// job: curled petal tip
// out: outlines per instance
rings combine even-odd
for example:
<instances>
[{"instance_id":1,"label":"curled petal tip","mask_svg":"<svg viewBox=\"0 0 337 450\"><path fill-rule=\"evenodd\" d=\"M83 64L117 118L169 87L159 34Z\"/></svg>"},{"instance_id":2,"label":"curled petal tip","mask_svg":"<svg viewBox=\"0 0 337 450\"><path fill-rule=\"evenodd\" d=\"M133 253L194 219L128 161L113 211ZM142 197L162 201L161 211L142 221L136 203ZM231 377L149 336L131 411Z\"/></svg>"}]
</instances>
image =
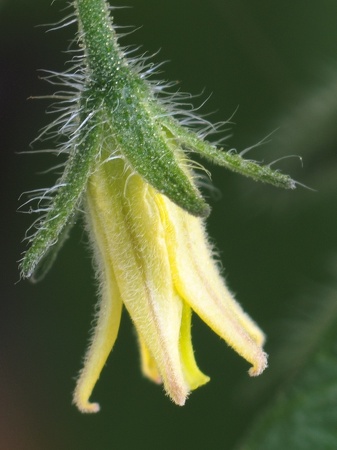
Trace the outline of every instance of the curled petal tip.
<instances>
[{"instance_id":1,"label":"curled petal tip","mask_svg":"<svg viewBox=\"0 0 337 450\"><path fill-rule=\"evenodd\" d=\"M77 402L75 402L75 404L79 410L83 413L87 413L91 414L92 413L96 413L100 411L100 405L97 403L90 403L88 402L84 404L81 404Z\"/></svg>"},{"instance_id":2,"label":"curled petal tip","mask_svg":"<svg viewBox=\"0 0 337 450\"><path fill-rule=\"evenodd\" d=\"M190 391L186 385L184 386L174 383L170 383L169 379L168 385L167 383L166 386L164 381L164 388L167 394L173 402L174 403L178 406L184 406L189 395Z\"/></svg>"},{"instance_id":3,"label":"curled petal tip","mask_svg":"<svg viewBox=\"0 0 337 450\"><path fill-rule=\"evenodd\" d=\"M163 383L163 381L161 377L159 376L157 376L150 379L154 382L154 383L159 385Z\"/></svg>"},{"instance_id":4,"label":"curled petal tip","mask_svg":"<svg viewBox=\"0 0 337 450\"><path fill-rule=\"evenodd\" d=\"M91 414L92 413L96 413L100 411L100 406L98 403L89 401L89 396L85 395L86 393L82 392L77 386L77 388L74 393L73 400L73 404L77 407L80 412L85 413Z\"/></svg>"},{"instance_id":5,"label":"curled petal tip","mask_svg":"<svg viewBox=\"0 0 337 450\"><path fill-rule=\"evenodd\" d=\"M268 367L268 357L267 353L263 352L261 352L261 354L254 365L250 368L248 372L251 377L255 377L261 375L266 368Z\"/></svg>"},{"instance_id":6,"label":"curled petal tip","mask_svg":"<svg viewBox=\"0 0 337 450\"><path fill-rule=\"evenodd\" d=\"M180 396L175 398L171 397L171 398L176 405L179 406L184 406L186 402L187 398L187 395L183 395L185 396Z\"/></svg>"}]
</instances>

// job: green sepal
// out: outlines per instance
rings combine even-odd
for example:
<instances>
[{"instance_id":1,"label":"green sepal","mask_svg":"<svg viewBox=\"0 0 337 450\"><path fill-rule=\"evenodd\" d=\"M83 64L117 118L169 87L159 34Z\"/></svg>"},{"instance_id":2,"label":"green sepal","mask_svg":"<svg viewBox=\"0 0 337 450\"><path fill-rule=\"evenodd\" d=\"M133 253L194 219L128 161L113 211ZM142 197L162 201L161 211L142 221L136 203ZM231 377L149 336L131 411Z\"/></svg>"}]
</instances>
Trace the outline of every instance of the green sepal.
<instances>
[{"instance_id":1,"label":"green sepal","mask_svg":"<svg viewBox=\"0 0 337 450\"><path fill-rule=\"evenodd\" d=\"M77 213L76 215L76 211L73 217L63 228L59 234L58 238L56 243L48 248L42 257L36 265L30 279L34 284L42 280L49 271L53 265L63 245L68 238L70 234L70 232L76 221Z\"/></svg>"},{"instance_id":2,"label":"green sepal","mask_svg":"<svg viewBox=\"0 0 337 450\"><path fill-rule=\"evenodd\" d=\"M111 131L117 143L119 152L123 155L133 169L158 191L166 196L179 206L194 216L207 217L210 212L210 208L193 183L191 175L183 170L185 163L183 159L184 155L180 148L176 146L162 130L161 125L156 123L144 104L135 97L128 105L126 98L120 100L118 110L110 114L111 122L113 126Z\"/></svg>"},{"instance_id":3,"label":"green sepal","mask_svg":"<svg viewBox=\"0 0 337 450\"><path fill-rule=\"evenodd\" d=\"M68 159L63 176L59 182L60 186L50 206L47 214L38 226L35 234L30 238L31 246L26 252L20 264L21 277L26 278L32 277L38 268L39 263L43 264L42 260L50 251L51 259L45 268L41 270L43 274L50 266L54 259L52 258L53 246L55 246L56 254L59 249L58 241L65 228L73 223L76 210L88 179L93 169L94 162L100 147L99 146L100 135L97 131L93 131L85 135ZM36 276L41 279L41 272ZM63 243L65 239L62 239L59 243ZM62 236L66 237L66 233Z\"/></svg>"},{"instance_id":4,"label":"green sepal","mask_svg":"<svg viewBox=\"0 0 337 450\"><path fill-rule=\"evenodd\" d=\"M230 170L255 180L267 183L281 188L290 189L294 189L296 185L295 181L289 176L272 169L267 165L258 164L257 162L246 159L233 151L226 151L211 144L197 136L197 134L182 126L172 118L168 117L163 122L168 129L176 138L179 144L187 149L195 152L215 164L225 167Z\"/></svg>"}]
</instances>

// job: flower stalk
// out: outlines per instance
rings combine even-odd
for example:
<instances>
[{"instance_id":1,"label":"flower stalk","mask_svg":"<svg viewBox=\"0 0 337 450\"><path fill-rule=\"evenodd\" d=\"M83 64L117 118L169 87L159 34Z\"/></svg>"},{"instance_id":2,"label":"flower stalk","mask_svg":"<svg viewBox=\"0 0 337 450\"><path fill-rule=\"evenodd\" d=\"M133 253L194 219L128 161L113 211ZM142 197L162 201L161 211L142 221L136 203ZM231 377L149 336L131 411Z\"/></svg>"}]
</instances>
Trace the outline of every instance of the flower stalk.
<instances>
[{"instance_id":1,"label":"flower stalk","mask_svg":"<svg viewBox=\"0 0 337 450\"><path fill-rule=\"evenodd\" d=\"M30 245L20 265L22 277L34 279L44 275L74 221L77 210L83 209L95 257L97 276L100 282L100 306L93 335L75 391L74 402L82 412L98 412L98 404L90 402L91 393L117 337L123 304L128 310L138 334L143 373L154 382L163 383L165 390L175 403L183 405L190 391L206 383L209 379L197 367L191 340L191 315L193 310L223 339L251 364L250 375L260 375L267 365L267 357L263 350L264 334L242 309L225 286L213 257L213 252L204 230L204 219L211 211L197 187L197 176L186 152L194 152L211 161L246 176L284 188L295 188L295 182L288 176L243 158L237 154L219 149L200 137L215 128L192 113L179 111L170 97L165 97L165 87L150 80L152 67L146 72L146 60L128 59L126 50L120 47L110 14L110 9L106 0L75 0L72 21L78 24L77 41L84 54L74 62L73 73L50 75L68 86L68 95L62 90L61 117L44 131L48 135L53 128L64 137L64 142L57 151L68 155L63 174L56 186L37 195L38 211L44 211L35 225L36 232L28 238ZM180 124L178 118L185 114L185 123L199 121L201 129L196 132Z\"/></svg>"}]
</instances>

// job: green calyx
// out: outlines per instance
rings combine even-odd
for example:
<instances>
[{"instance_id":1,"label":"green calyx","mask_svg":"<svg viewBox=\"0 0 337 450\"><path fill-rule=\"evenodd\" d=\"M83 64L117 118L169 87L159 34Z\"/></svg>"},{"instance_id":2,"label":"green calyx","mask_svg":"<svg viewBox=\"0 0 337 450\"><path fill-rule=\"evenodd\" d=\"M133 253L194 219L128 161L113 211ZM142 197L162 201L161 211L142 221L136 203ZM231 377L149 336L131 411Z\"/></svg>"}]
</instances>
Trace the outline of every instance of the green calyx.
<instances>
[{"instance_id":1,"label":"green calyx","mask_svg":"<svg viewBox=\"0 0 337 450\"><path fill-rule=\"evenodd\" d=\"M89 78L91 82L90 91L92 96L102 96L102 103L110 129L116 143L117 149L126 159L133 169L155 188L192 214L205 217L209 214L210 209L199 193L187 174L182 167L174 147L163 130L161 122L156 116L155 107L155 100L151 90L146 81L142 79L136 71L130 68L117 43L117 37L112 27L108 9L105 0L76 0L76 8L79 21L80 37L84 46Z\"/></svg>"},{"instance_id":2,"label":"green calyx","mask_svg":"<svg viewBox=\"0 0 337 450\"><path fill-rule=\"evenodd\" d=\"M37 271L43 275L44 267L48 268L64 237L72 224L88 182L89 177L102 162L101 155L103 146L110 149L111 159L115 157L123 158L131 169L161 193L192 215L205 217L210 213L210 208L199 192L193 180L193 174L189 167L189 161L183 150L196 152L215 163L257 180L263 181L285 188L292 188L296 185L289 177L271 169L243 159L238 155L219 150L214 146L199 138L195 133L180 125L157 99L150 85L136 67L134 63L129 63L117 41L117 37L112 25L108 4L105 0L75 0L74 5L78 26L78 40L84 54L81 83L76 97L78 111L70 114L76 131L69 133L69 142L66 147L69 156L64 172L57 185L45 215L36 226L37 230L29 239L31 246L25 254L20 266L22 277L29 278Z\"/></svg>"}]
</instances>

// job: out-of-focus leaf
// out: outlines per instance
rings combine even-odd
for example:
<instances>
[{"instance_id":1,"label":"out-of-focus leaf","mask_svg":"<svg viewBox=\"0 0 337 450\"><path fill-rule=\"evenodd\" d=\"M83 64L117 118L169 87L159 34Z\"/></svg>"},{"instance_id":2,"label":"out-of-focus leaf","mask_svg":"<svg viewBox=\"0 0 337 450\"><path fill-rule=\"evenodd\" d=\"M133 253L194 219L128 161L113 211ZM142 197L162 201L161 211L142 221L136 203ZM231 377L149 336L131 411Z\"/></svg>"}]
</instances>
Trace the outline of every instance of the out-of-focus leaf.
<instances>
[{"instance_id":1,"label":"out-of-focus leaf","mask_svg":"<svg viewBox=\"0 0 337 450\"><path fill-rule=\"evenodd\" d=\"M306 363L298 372L291 385L286 388L284 392L278 394L272 405L262 414L245 440L243 445L239 446L239 450L337 450L337 312L337 295L328 302L322 302L322 308L326 310L324 314L319 314L318 321L325 320L327 328L318 341L315 351L309 354ZM314 317L313 328L317 328L317 321ZM309 341L312 336L308 334L308 346L313 343ZM330 321L325 319L330 315ZM293 353L294 348L289 351Z\"/></svg>"}]
</instances>

